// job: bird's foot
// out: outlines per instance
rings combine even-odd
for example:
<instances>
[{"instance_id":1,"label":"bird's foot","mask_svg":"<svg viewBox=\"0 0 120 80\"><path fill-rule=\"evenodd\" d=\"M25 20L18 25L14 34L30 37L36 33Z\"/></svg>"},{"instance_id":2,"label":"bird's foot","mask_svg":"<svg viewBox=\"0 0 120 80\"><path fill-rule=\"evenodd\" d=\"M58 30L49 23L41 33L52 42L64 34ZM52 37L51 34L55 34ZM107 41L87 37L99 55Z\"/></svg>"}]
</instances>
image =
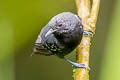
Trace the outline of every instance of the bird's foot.
<instances>
[{"instance_id":1,"label":"bird's foot","mask_svg":"<svg viewBox=\"0 0 120 80\"><path fill-rule=\"evenodd\" d=\"M83 35L93 36L93 32L91 32L83 31Z\"/></svg>"},{"instance_id":2,"label":"bird's foot","mask_svg":"<svg viewBox=\"0 0 120 80\"><path fill-rule=\"evenodd\" d=\"M70 60L64 57L65 61L70 62L68 63L72 64L73 67L78 68L84 68L88 70L90 70L90 69L87 65L83 64L78 64L80 63L73 62Z\"/></svg>"}]
</instances>

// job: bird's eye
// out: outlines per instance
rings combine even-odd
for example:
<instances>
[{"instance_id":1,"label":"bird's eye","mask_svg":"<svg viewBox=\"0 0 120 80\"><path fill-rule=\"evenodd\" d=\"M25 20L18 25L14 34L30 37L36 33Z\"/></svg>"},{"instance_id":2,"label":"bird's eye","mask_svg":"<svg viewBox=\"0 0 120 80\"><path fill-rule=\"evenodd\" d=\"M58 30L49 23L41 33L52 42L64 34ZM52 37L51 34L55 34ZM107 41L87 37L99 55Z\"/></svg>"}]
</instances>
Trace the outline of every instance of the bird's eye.
<instances>
[{"instance_id":1,"label":"bird's eye","mask_svg":"<svg viewBox=\"0 0 120 80\"><path fill-rule=\"evenodd\" d=\"M61 25L63 24L58 24L59 27L63 26Z\"/></svg>"}]
</instances>

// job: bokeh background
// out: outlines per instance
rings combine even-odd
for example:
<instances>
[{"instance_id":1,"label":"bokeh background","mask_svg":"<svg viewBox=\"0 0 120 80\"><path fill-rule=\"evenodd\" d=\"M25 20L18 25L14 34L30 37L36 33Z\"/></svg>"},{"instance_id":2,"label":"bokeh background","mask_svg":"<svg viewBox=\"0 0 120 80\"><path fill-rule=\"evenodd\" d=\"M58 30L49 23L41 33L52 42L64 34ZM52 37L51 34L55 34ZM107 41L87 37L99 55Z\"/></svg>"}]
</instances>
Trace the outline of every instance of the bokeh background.
<instances>
[{"instance_id":1,"label":"bokeh background","mask_svg":"<svg viewBox=\"0 0 120 80\"><path fill-rule=\"evenodd\" d=\"M71 65L55 56L45 57L47 56L30 56L34 45L34 43L41 29L50 19L51 18L57 14L62 12L67 11L75 13L77 12L76 9L75 1L73 0L0 0L0 80L73 80L72 77L72 69ZM91 66L90 75L90 80L120 80L120 76L119 78L120 72L120 0L101 0L100 12L99 15L97 23L96 33L92 40L90 59L90 68ZM75 59L75 54L73 51L68 57L74 61Z\"/></svg>"}]
</instances>

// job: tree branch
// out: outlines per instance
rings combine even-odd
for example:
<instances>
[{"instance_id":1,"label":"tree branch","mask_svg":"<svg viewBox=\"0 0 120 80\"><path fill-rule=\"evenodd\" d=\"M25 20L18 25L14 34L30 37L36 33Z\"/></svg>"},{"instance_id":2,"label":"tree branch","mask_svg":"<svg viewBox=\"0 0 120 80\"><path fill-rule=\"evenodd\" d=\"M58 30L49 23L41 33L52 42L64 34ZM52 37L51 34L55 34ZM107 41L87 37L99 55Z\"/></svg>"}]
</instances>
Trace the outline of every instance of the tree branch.
<instances>
[{"instance_id":1,"label":"tree branch","mask_svg":"<svg viewBox=\"0 0 120 80\"><path fill-rule=\"evenodd\" d=\"M92 32L95 32L95 27L98 15L100 3L100 0L93 0L93 2L91 12L90 17L87 22L88 24L92 29L91 28Z\"/></svg>"},{"instance_id":2,"label":"tree branch","mask_svg":"<svg viewBox=\"0 0 120 80\"><path fill-rule=\"evenodd\" d=\"M100 0L93 0L92 8L90 10L90 0L76 0L77 7L78 11L78 15L79 15L81 19L82 17L82 22L84 30L88 31L89 32L93 32L94 34L95 30L95 26L97 19L99 8ZM81 63L89 66L89 56L90 52L89 54L91 42L91 36L87 35L89 36L86 36L84 35L82 40L79 46L78 45L76 56L78 64L79 63ZM77 68L73 69L74 75L73 73L74 80L89 80L89 70L82 68Z\"/></svg>"}]
</instances>

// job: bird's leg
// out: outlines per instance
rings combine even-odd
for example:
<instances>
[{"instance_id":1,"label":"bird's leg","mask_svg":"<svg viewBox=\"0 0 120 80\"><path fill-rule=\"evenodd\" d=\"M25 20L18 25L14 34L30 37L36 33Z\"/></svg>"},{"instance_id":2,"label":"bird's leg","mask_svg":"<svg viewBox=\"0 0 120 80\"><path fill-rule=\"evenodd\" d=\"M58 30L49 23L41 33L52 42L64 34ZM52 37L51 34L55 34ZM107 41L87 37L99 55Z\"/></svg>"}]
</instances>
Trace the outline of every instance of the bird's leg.
<instances>
[{"instance_id":1,"label":"bird's leg","mask_svg":"<svg viewBox=\"0 0 120 80\"><path fill-rule=\"evenodd\" d=\"M84 30L83 33L83 35L88 35L93 36L93 33L92 32L88 32Z\"/></svg>"},{"instance_id":2,"label":"bird's leg","mask_svg":"<svg viewBox=\"0 0 120 80\"><path fill-rule=\"evenodd\" d=\"M80 68L84 68L90 70L90 69L87 65L83 64L80 64L72 61L64 57L64 60L70 63L70 65L71 63L73 67Z\"/></svg>"}]
</instances>

